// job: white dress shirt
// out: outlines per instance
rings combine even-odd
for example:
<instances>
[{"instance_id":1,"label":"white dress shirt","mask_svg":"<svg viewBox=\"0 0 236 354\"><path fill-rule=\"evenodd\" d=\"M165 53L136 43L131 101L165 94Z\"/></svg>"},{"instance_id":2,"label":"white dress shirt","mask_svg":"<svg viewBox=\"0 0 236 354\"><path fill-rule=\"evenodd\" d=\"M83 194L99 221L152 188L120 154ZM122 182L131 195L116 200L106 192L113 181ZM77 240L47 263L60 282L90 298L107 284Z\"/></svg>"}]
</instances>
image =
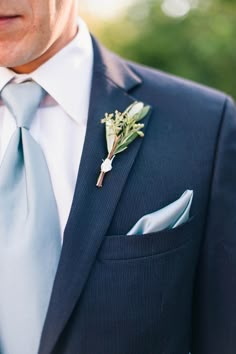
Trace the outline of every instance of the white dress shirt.
<instances>
[{"instance_id":1,"label":"white dress shirt","mask_svg":"<svg viewBox=\"0 0 236 354\"><path fill-rule=\"evenodd\" d=\"M91 86L93 62L93 50L91 38L86 25L79 17L78 22L79 30L77 35L69 44L36 70L30 74L17 74L6 68L0 66L0 91L9 81L14 80L20 82L30 79L34 80L46 90L50 96L46 96L38 110L30 129L31 134L40 145L44 153L48 166L59 214L62 240L65 227L70 212L85 136L87 123ZM0 100L0 164L5 153L8 143L16 128L15 120Z\"/></svg>"}]
</instances>

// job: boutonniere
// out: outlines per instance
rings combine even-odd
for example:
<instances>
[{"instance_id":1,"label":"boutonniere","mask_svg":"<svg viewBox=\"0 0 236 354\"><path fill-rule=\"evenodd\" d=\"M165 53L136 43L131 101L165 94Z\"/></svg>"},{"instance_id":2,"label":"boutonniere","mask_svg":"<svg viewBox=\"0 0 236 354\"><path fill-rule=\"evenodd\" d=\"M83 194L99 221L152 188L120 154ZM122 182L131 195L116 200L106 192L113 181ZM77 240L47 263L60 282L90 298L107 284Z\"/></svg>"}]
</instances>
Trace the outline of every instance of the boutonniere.
<instances>
[{"instance_id":1,"label":"boutonniere","mask_svg":"<svg viewBox=\"0 0 236 354\"><path fill-rule=\"evenodd\" d=\"M150 106L146 106L141 102L135 102L131 105L122 113L115 111L115 113L106 113L104 118L101 121L101 123L105 124L107 149L108 153L106 158L101 165L101 171L96 184L97 187L102 187L103 181L105 174L112 170L112 162L116 155L122 152L127 149L129 144L130 144L138 137L144 137L144 134L142 130L145 124L139 123L148 113L150 109Z\"/></svg>"}]
</instances>

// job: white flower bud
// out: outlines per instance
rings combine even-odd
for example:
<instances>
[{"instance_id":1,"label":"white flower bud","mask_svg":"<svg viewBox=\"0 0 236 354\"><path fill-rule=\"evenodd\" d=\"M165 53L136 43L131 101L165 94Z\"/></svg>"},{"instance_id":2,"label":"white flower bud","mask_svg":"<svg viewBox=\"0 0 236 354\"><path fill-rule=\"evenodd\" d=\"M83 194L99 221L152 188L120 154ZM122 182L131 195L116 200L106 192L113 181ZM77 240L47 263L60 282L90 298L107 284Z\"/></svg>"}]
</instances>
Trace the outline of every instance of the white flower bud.
<instances>
[{"instance_id":1,"label":"white flower bud","mask_svg":"<svg viewBox=\"0 0 236 354\"><path fill-rule=\"evenodd\" d=\"M138 102L134 103L134 104L128 112L128 116L131 117L132 117L137 114L141 112L143 110L144 106L145 105L141 102Z\"/></svg>"}]
</instances>

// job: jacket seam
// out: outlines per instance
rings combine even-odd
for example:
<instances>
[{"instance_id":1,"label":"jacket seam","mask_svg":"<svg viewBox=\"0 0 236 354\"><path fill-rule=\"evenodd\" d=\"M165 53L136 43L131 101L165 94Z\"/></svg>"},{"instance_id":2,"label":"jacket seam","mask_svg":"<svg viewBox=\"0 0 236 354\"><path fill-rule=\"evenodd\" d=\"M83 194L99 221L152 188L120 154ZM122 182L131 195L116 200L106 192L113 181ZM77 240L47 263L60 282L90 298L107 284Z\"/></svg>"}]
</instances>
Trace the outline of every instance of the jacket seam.
<instances>
[{"instance_id":1,"label":"jacket seam","mask_svg":"<svg viewBox=\"0 0 236 354\"><path fill-rule=\"evenodd\" d=\"M222 109L219 127L218 129L216 141L215 145L213 163L210 181L210 189L207 202L207 210L203 228L204 232L204 236L207 234L208 225L208 221L210 212L210 204L212 197L214 187L214 183L216 171L217 160L219 149L221 134L224 121L229 100L229 96L226 96L224 102ZM202 239L205 240L205 237Z\"/></svg>"}]
</instances>

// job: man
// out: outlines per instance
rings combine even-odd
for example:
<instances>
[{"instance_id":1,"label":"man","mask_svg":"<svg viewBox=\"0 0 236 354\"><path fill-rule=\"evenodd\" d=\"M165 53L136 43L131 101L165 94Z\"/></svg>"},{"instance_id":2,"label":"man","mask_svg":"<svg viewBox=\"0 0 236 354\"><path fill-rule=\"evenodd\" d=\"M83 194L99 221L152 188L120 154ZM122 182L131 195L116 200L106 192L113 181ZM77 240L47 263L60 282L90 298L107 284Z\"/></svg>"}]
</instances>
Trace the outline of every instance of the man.
<instances>
[{"instance_id":1,"label":"man","mask_svg":"<svg viewBox=\"0 0 236 354\"><path fill-rule=\"evenodd\" d=\"M142 66L127 62L106 50L91 36L82 20L77 21L77 0L2 0L0 6L0 88L1 92L0 125L1 162L0 173L0 354L161 354L234 354L236 349L236 212L236 111L233 101L223 94ZM102 160L107 156L105 130L101 122L106 112L123 111L137 100L151 106L151 110L143 120L145 136L132 142L128 149L114 158L112 170L106 176L102 188L97 188L96 183ZM192 190L193 199L189 219L173 228L152 229L143 235L127 235L130 229L144 216L159 211L172 203L186 190ZM61 235L62 249L58 240Z\"/></svg>"}]
</instances>

